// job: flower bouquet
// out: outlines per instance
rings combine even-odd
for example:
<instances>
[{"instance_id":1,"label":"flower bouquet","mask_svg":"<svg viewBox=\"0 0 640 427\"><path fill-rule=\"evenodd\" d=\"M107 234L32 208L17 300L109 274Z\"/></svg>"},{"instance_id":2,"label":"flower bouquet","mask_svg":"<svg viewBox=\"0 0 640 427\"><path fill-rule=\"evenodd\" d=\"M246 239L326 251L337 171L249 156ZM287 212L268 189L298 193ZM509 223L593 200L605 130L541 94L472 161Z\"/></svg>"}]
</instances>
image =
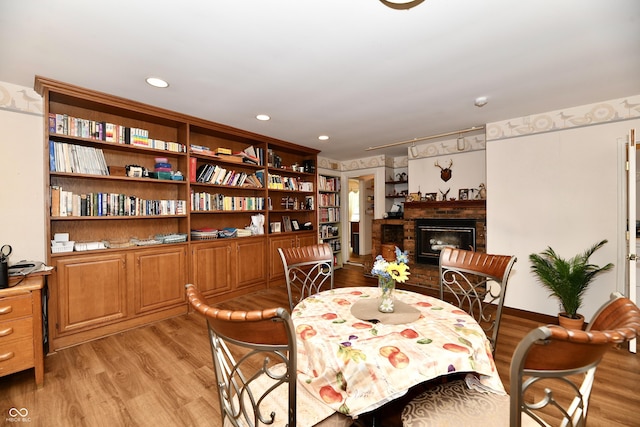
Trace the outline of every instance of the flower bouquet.
<instances>
[{"instance_id":1,"label":"flower bouquet","mask_svg":"<svg viewBox=\"0 0 640 427\"><path fill-rule=\"evenodd\" d=\"M402 251L397 246L395 249L396 260L392 261L388 261L380 255L377 256L370 274L378 277L379 287L381 291L381 302L378 310L382 312L389 313L394 311L393 295L396 281L402 283L406 281L409 275L408 257L407 253Z\"/></svg>"}]
</instances>

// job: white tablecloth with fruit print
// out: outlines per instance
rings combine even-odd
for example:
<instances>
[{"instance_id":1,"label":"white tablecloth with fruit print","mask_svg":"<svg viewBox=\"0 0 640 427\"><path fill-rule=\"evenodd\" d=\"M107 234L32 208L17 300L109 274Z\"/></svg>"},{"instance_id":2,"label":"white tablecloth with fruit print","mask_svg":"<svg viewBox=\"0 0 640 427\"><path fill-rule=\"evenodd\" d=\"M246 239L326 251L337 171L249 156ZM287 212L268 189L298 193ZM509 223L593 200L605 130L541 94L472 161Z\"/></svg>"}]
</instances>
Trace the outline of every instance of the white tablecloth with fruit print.
<instances>
[{"instance_id":1,"label":"white tablecloth with fruit print","mask_svg":"<svg viewBox=\"0 0 640 427\"><path fill-rule=\"evenodd\" d=\"M491 391L504 394L504 389L496 369L486 335L474 319L458 308L438 299L412 292L395 290L395 299L421 311L418 320L409 323L393 324L357 319L351 312L352 305L363 299L378 298L380 291L375 287L348 287L324 291L301 301L292 312L297 338L297 364L299 384L337 411L355 417L378 407L405 394L413 386L444 375L469 372L477 374L481 384Z\"/></svg>"}]
</instances>

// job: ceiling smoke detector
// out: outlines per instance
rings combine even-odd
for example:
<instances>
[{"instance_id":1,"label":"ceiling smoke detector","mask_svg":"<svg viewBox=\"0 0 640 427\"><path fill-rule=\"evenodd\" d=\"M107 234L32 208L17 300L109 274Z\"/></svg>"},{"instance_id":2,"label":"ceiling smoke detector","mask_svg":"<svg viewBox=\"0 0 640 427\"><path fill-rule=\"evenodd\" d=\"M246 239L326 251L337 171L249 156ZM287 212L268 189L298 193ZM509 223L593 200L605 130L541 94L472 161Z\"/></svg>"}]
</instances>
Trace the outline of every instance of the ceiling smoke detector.
<instances>
[{"instance_id":1,"label":"ceiling smoke detector","mask_svg":"<svg viewBox=\"0 0 640 427\"><path fill-rule=\"evenodd\" d=\"M482 107L488 103L488 101L487 97L483 97L485 96L481 97L475 98L474 105L478 107Z\"/></svg>"}]
</instances>

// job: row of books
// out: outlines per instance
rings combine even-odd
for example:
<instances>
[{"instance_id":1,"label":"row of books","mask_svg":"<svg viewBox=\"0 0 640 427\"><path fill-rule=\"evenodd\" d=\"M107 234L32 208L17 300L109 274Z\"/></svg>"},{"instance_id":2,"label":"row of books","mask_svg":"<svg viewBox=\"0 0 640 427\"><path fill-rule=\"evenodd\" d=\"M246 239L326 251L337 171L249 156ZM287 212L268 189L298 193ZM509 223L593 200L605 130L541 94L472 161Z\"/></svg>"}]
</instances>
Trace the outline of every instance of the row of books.
<instances>
[{"instance_id":1,"label":"row of books","mask_svg":"<svg viewBox=\"0 0 640 427\"><path fill-rule=\"evenodd\" d=\"M93 147L88 147L49 140L49 160L51 172L64 172L97 175L109 175L109 173L103 151Z\"/></svg>"},{"instance_id":2,"label":"row of books","mask_svg":"<svg viewBox=\"0 0 640 427\"><path fill-rule=\"evenodd\" d=\"M227 161L234 161L248 163L256 165L264 165L263 152L263 148L256 148L252 146L249 146L242 151L234 152L230 149L222 147L218 147L213 150L206 146L191 144L190 147L191 152L193 153L215 157L217 157Z\"/></svg>"},{"instance_id":3,"label":"row of books","mask_svg":"<svg viewBox=\"0 0 640 427\"><path fill-rule=\"evenodd\" d=\"M275 174L269 174L268 188L273 189L280 189L298 191L313 192L313 182L308 182L302 181L297 178L283 176Z\"/></svg>"},{"instance_id":4,"label":"row of books","mask_svg":"<svg viewBox=\"0 0 640 427\"><path fill-rule=\"evenodd\" d=\"M334 177L327 177L319 174L318 179L318 183L319 191L340 191L341 187L341 183L340 178Z\"/></svg>"},{"instance_id":5,"label":"row of books","mask_svg":"<svg viewBox=\"0 0 640 427\"><path fill-rule=\"evenodd\" d=\"M264 175L264 171L257 171L251 174L242 171L228 170L220 165L202 164L196 171L196 182L220 185L239 186L263 188Z\"/></svg>"},{"instance_id":6,"label":"row of books","mask_svg":"<svg viewBox=\"0 0 640 427\"><path fill-rule=\"evenodd\" d=\"M273 149L268 149L268 165L269 167L280 168L282 165L282 158L273 151Z\"/></svg>"},{"instance_id":7,"label":"row of books","mask_svg":"<svg viewBox=\"0 0 640 427\"><path fill-rule=\"evenodd\" d=\"M191 211L197 212L200 211L218 211L223 210L227 211L248 210L265 210L265 199L262 197L251 197L229 196L222 194L212 194L204 192L191 192Z\"/></svg>"},{"instance_id":8,"label":"row of books","mask_svg":"<svg viewBox=\"0 0 640 427\"><path fill-rule=\"evenodd\" d=\"M336 222L340 221L340 208L334 208L320 207L319 212L319 222Z\"/></svg>"},{"instance_id":9,"label":"row of books","mask_svg":"<svg viewBox=\"0 0 640 427\"><path fill-rule=\"evenodd\" d=\"M340 195L337 193L331 193L327 194L322 192L319 196L320 198L319 202L321 207L322 206L340 206Z\"/></svg>"},{"instance_id":10,"label":"row of books","mask_svg":"<svg viewBox=\"0 0 640 427\"><path fill-rule=\"evenodd\" d=\"M184 215L186 211L186 200L148 200L123 194L109 193L93 193L79 194L64 190L58 186L51 186L50 190L51 204L51 216L58 217L72 216L76 217L85 216L150 216L173 215Z\"/></svg>"},{"instance_id":11,"label":"row of books","mask_svg":"<svg viewBox=\"0 0 640 427\"><path fill-rule=\"evenodd\" d=\"M66 114L61 114L49 113L49 132L61 135L66 135L114 143L135 145L162 150L176 152L186 152L186 146L180 143L149 138L149 131L145 129L129 127L101 121L97 121L73 117Z\"/></svg>"}]
</instances>

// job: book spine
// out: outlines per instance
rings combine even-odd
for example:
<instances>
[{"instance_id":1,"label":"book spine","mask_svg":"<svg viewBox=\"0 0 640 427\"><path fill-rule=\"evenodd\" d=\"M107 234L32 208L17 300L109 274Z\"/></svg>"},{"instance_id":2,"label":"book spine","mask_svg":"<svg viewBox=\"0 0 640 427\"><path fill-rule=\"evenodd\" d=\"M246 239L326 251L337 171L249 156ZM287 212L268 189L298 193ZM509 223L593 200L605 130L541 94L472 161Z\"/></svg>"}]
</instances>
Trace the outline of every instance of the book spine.
<instances>
[{"instance_id":1,"label":"book spine","mask_svg":"<svg viewBox=\"0 0 640 427\"><path fill-rule=\"evenodd\" d=\"M189 159L189 178L190 182L196 182L197 159L198 158L193 157Z\"/></svg>"},{"instance_id":2,"label":"book spine","mask_svg":"<svg viewBox=\"0 0 640 427\"><path fill-rule=\"evenodd\" d=\"M51 216L60 216L60 198L61 188L57 186L52 186L50 192L51 190Z\"/></svg>"}]
</instances>

